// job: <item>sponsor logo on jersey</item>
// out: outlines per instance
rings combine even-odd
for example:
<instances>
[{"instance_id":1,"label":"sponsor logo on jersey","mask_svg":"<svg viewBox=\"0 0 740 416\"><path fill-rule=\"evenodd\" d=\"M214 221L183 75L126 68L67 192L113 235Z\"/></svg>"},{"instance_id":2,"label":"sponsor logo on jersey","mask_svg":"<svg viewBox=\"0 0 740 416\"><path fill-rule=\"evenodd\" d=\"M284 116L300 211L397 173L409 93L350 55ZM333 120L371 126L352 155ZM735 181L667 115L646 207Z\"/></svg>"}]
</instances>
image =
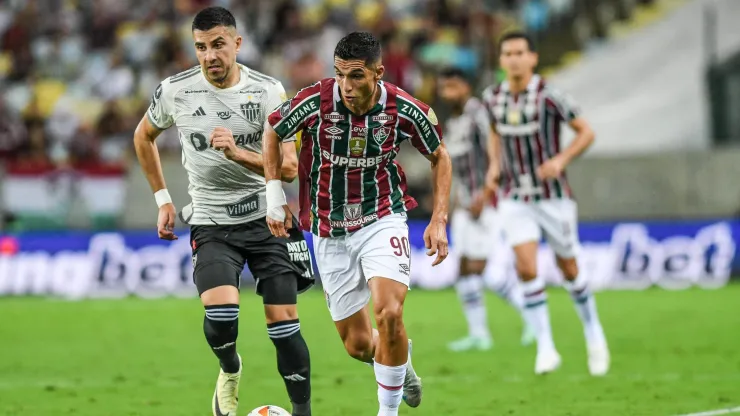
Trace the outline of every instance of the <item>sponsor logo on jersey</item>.
<instances>
[{"instance_id":1,"label":"sponsor logo on jersey","mask_svg":"<svg viewBox=\"0 0 740 416\"><path fill-rule=\"evenodd\" d=\"M352 129L352 133L357 135L364 136L362 137L367 136L368 130L368 128L366 127L353 126Z\"/></svg>"},{"instance_id":2,"label":"sponsor logo on jersey","mask_svg":"<svg viewBox=\"0 0 740 416\"><path fill-rule=\"evenodd\" d=\"M228 205L226 207L227 214L231 217L244 217L259 211L259 194L255 194L249 196L234 204Z\"/></svg>"},{"instance_id":3,"label":"sponsor logo on jersey","mask_svg":"<svg viewBox=\"0 0 740 416\"><path fill-rule=\"evenodd\" d=\"M341 167L347 166L351 168L371 168L380 164L390 157L390 152L382 155L370 157L350 157L331 154L328 150L322 150L322 154L323 158L330 161L334 165Z\"/></svg>"},{"instance_id":4,"label":"sponsor logo on jersey","mask_svg":"<svg viewBox=\"0 0 740 416\"><path fill-rule=\"evenodd\" d=\"M344 133L344 130L334 125L325 128L324 131L329 134L333 136L337 136Z\"/></svg>"},{"instance_id":5,"label":"sponsor logo on jersey","mask_svg":"<svg viewBox=\"0 0 740 416\"><path fill-rule=\"evenodd\" d=\"M292 130L309 114L317 110L316 101L314 100L310 100L297 107L289 114L290 116L286 121L287 129ZM282 113L282 107L281 109L281 115ZM287 103L290 104L290 102Z\"/></svg>"},{"instance_id":6,"label":"sponsor logo on jersey","mask_svg":"<svg viewBox=\"0 0 740 416\"><path fill-rule=\"evenodd\" d=\"M392 130L388 127L382 126L377 128L373 129L373 137L378 145L382 144L389 136Z\"/></svg>"},{"instance_id":7,"label":"sponsor logo on jersey","mask_svg":"<svg viewBox=\"0 0 740 416\"><path fill-rule=\"evenodd\" d=\"M198 109L194 112L193 112L192 116L196 117L201 116L205 116L206 114L202 107L198 107Z\"/></svg>"},{"instance_id":8,"label":"sponsor logo on jersey","mask_svg":"<svg viewBox=\"0 0 740 416\"><path fill-rule=\"evenodd\" d=\"M248 103L244 103L240 105L241 112L249 122L257 122L260 116L261 112L260 103L249 102Z\"/></svg>"},{"instance_id":9,"label":"sponsor logo on jersey","mask_svg":"<svg viewBox=\"0 0 740 416\"><path fill-rule=\"evenodd\" d=\"M281 106L279 111L280 111L281 118L282 117L286 117L290 112L292 106L291 101L285 101Z\"/></svg>"},{"instance_id":10,"label":"sponsor logo on jersey","mask_svg":"<svg viewBox=\"0 0 740 416\"><path fill-rule=\"evenodd\" d=\"M330 224L332 228L348 228L365 225L366 224L374 221L378 219L377 213L373 213L373 214L365 216L353 220L331 221L330 220Z\"/></svg>"},{"instance_id":11,"label":"sponsor logo on jersey","mask_svg":"<svg viewBox=\"0 0 740 416\"><path fill-rule=\"evenodd\" d=\"M364 137L354 136L356 137L351 137L349 144L350 148L350 152L352 156L361 156L364 152L366 145L367 139Z\"/></svg>"},{"instance_id":12,"label":"sponsor logo on jersey","mask_svg":"<svg viewBox=\"0 0 740 416\"><path fill-rule=\"evenodd\" d=\"M429 138L432 133L433 129L429 119L421 111L414 107L408 104L402 104L400 112L404 114L411 118L420 130L422 134L425 138Z\"/></svg>"},{"instance_id":13,"label":"sponsor logo on jersey","mask_svg":"<svg viewBox=\"0 0 740 416\"><path fill-rule=\"evenodd\" d=\"M226 120L231 118L231 111L227 110L228 111L221 111L217 112L218 117L223 120Z\"/></svg>"},{"instance_id":14,"label":"sponsor logo on jersey","mask_svg":"<svg viewBox=\"0 0 740 416\"><path fill-rule=\"evenodd\" d=\"M261 141L262 135L262 131L257 131L259 132L255 132L244 134L239 134L234 136L235 144L243 147L248 144L252 144Z\"/></svg>"},{"instance_id":15,"label":"sponsor logo on jersey","mask_svg":"<svg viewBox=\"0 0 740 416\"><path fill-rule=\"evenodd\" d=\"M382 124L386 124L385 123L393 120L395 118L392 116L382 112L376 116L372 116L372 121L378 122Z\"/></svg>"},{"instance_id":16,"label":"sponsor logo on jersey","mask_svg":"<svg viewBox=\"0 0 740 416\"><path fill-rule=\"evenodd\" d=\"M194 94L207 93L210 91L203 89L201 90L185 90L184 93L187 94Z\"/></svg>"},{"instance_id":17,"label":"sponsor logo on jersey","mask_svg":"<svg viewBox=\"0 0 740 416\"><path fill-rule=\"evenodd\" d=\"M345 219L350 220L355 220L361 217L362 211L361 204L348 204L344 206L344 215Z\"/></svg>"},{"instance_id":18,"label":"sponsor logo on jersey","mask_svg":"<svg viewBox=\"0 0 740 416\"><path fill-rule=\"evenodd\" d=\"M324 119L333 123L336 123L340 121L344 121L346 116L335 111L334 112L327 114L326 113L323 117Z\"/></svg>"}]
</instances>

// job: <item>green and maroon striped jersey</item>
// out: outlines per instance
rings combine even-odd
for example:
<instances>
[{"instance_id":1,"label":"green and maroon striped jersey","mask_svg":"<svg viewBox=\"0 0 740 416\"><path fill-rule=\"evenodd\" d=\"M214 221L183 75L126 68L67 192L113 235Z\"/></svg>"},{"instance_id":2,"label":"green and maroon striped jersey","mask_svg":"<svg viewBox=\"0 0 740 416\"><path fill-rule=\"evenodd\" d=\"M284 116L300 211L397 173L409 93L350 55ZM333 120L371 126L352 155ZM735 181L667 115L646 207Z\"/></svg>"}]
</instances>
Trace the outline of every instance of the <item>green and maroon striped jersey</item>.
<instances>
[{"instance_id":1,"label":"green and maroon striped jersey","mask_svg":"<svg viewBox=\"0 0 740 416\"><path fill-rule=\"evenodd\" d=\"M268 121L282 140L289 138L299 131L303 131L299 158L300 204L300 223L302 228L322 237L335 237L354 232L390 214L405 212L417 206L417 202L408 194L404 172L395 159L403 141L408 140L424 155L432 154L442 142L442 135L434 110L394 85L380 81L381 96L377 104L366 115L355 115L343 104L339 87L333 78L327 78L299 91L295 97L285 102L268 117Z\"/></svg>"},{"instance_id":2,"label":"green and maroon striped jersey","mask_svg":"<svg viewBox=\"0 0 740 416\"><path fill-rule=\"evenodd\" d=\"M526 90L516 95L511 92L507 80L496 86L490 87L483 92L483 100L489 111L492 124L501 138L504 164L502 175L502 190L504 198L510 198L526 202L560 198L572 198L572 193L564 171L560 177L554 179L542 180L536 174L538 167L547 160L557 155L562 150L561 123L570 122L580 115L579 107L568 97L547 84L539 75L534 75Z\"/></svg>"}]
</instances>

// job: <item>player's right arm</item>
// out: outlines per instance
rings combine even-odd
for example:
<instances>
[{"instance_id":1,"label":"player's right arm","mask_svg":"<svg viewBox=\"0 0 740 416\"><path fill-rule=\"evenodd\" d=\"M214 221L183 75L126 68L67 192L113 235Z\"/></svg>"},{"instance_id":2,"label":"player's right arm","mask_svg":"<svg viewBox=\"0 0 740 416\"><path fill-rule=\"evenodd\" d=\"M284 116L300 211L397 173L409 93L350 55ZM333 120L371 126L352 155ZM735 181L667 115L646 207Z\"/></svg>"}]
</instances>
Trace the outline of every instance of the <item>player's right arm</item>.
<instances>
[{"instance_id":1,"label":"player's right arm","mask_svg":"<svg viewBox=\"0 0 740 416\"><path fill-rule=\"evenodd\" d=\"M293 137L298 131L303 130L309 120L318 115L320 107L321 82L312 85L301 90L291 99L286 101L270 114L265 124L262 142L263 147L262 152L264 172L266 183L267 222L272 234L278 237L288 237L286 229L290 227L291 214L282 188L281 177L283 158L281 143L285 140Z\"/></svg>"},{"instance_id":2,"label":"player's right arm","mask_svg":"<svg viewBox=\"0 0 740 416\"><path fill-rule=\"evenodd\" d=\"M159 238L167 240L174 240L178 237L173 232L176 214L175 207L167 190L162 171L160 158L155 141L161 132L173 124L173 120L167 108L163 95L162 84L159 85L152 98L152 103L134 132L134 145L139 163L155 196L155 200L159 208L157 227Z\"/></svg>"}]
</instances>

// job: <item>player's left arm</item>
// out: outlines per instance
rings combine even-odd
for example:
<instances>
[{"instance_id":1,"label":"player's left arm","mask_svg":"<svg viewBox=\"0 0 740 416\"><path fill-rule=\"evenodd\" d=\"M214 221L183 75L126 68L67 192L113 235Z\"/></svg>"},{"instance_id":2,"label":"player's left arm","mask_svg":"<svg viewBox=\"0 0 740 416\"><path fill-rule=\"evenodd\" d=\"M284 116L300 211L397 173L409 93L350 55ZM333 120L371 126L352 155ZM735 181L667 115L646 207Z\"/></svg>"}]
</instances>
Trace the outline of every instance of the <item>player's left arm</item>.
<instances>
[{"instance_id":1,"label":"player's left arm","mask_svg":"<svg viewBox=\"0 0 740 416\"><path fill-rule=\"evenodd\" d=\"M448 218L451 185L452 181L452 168L451 159L442 140L442 132L435 113L432 108L416 99L403 97L409 104L401 103L401 116L405 118L404 126L408 129L407 133L412 143L431 163L434 202L432 218L424 233L424 239L428 257L437 255L433 263L433 267L439 264L448 256L448 242L446 229ZM408 111L408 114L404 114L404 110Z\"/></svg>"},{"instance_id":2,"label":"player's left arm","mask_svg":"<svg viewBox=\"0 0 740 416\"><path fill-rule=\"evenodd\" d=\"M595 138L595 134L586 119L582 116L579 108L570 97L557 91L551 91L546 98L546 105L554 108L560 119L568 123L569 127L576 133L576 136L569 146L563 149L556 156L542 164L538 170L538 176L543 179L559 177L568 165L588 149L593 143Z\"/></svg>"}]
</instances>

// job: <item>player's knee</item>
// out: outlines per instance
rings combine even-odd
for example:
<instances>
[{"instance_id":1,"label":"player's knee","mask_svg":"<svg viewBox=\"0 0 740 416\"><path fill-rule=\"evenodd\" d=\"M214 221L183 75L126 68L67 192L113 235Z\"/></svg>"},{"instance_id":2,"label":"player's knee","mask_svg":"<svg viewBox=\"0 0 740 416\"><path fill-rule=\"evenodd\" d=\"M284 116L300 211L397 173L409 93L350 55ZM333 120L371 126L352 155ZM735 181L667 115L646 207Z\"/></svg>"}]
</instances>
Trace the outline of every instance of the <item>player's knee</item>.
<instances>
[{"instance_id":1,"label":"player's knee","mask_svg":"<svg viewBox=\"0 0 740 416\"><path fill-rule=\"evenodd\" d=\"M372 350L373 346L372 341L372 333L353 333L343 340L345 349L351 357L361 361L366 361L368 357L372 358Z\"/></svg>"},{"instance_id":2,"label":"player's knee","mask_svg":"<svg viewBox=\"0 0 740 416\"><path fill-rule=\"evenodd\" d=\"M567 280L573 280L577 278L579 272L577 262L575 258L563 258L557 257L557 264L563 275Z\"/></svg>"},{"instance_id":3,"label":"player's knee","mask_svg":"<svg viewBox=\"0 0 740 416\"><path fill-rule=\"evenodd\" d=\"M530 281L535 279L537 275L536 263L532 262L517 262L516 267L517 273L522 281Z\"/></svg>"},{"instance_id":4,"label":"player's knee","mask_svg":"<svg viewBox=\"0 0 740 416\"><path fill-rule=\"evenodd\" d=\"M394 300L375 304L374 311L379 331L392 338L396 333L400 333L402 326L403 304L400 302Z\"/></svg>"}]
</instances>

